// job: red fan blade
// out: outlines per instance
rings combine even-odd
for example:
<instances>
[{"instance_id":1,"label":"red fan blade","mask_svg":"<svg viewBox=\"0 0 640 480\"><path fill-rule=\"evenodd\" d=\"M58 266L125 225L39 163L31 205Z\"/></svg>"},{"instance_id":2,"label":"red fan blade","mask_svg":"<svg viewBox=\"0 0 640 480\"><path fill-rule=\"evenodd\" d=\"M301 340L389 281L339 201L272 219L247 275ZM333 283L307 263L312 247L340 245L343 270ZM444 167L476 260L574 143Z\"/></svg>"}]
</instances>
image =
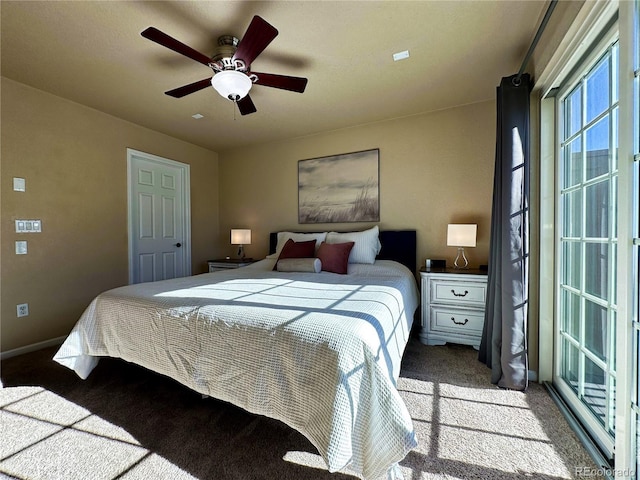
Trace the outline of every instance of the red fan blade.
<instances>
[{"instance_id":1,"label":"red fan blade","mask_svg":"<svg viewBox=\"0 0 640 480\"><path fill-rule=\"evenodd\" d=\"M241 114L245 115L253 113L257 111L255 105L248 94L237 102L238 107Z\"/></svg>"},{"instance_id":2,"label":"red fan blade","mask_svg":"<svg viewBox=\"0 0 640 480\"><path fill-rule=\"evenodd\" d=\"M308 81L306 78L272 74L264 73L252 72L250 73L257 76L257 80L255 84L287 90L296 92L303 93L306 87Z\"/></svg>"},{"instance_id":3,"label":"red fan blade","mask_svg":"<svg viewBox=\"0 0 640 480\"><path fill-rule=\"evenodd\" d=\"M166 92L164 93L175 98L181 98L185 96L211 86L211 77L205 79L186 85L177 88Z\"/></svg>"},{"instance_id":4,"label":"red fan blade","mask_svg":"<svg viewBox=\"0 0 640 480\"><path fill-rule=\"evenodd\" d=\"M258 16L254 16L244 36L241 40L233 57L233 60L239 59L243 60L248 68L253 61L268 45L278 34L278 30L274 27Z\"/></svg>"},{"instance_id":5,"label":"red fan blade","mask_svg":"<svg viewBox=\"0 0 640 480\"><path fill-rule=\"evenodd\" d=\"M210 62L210 58L162 32L154 27L149 27L141 33L142 36L176 52L203 64L208 66Z\"/></svg>"}]
</instances>

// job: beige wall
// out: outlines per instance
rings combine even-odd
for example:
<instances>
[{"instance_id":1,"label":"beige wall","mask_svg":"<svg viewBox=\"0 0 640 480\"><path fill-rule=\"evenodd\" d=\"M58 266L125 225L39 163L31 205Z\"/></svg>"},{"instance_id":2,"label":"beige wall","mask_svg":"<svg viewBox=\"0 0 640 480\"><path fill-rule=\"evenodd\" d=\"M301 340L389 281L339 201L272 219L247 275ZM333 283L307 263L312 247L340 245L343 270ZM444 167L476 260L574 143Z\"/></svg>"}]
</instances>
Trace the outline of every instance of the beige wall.
<instances>
[{"instance_id":1,"label":"beige wall","mask_svg":"<svg viewBox=\"0 0 640 480\"><path fill-rule=\"evenodd\" d=\"M488 258L495 144L495 101L480 103L417 116L377 123L278 143L255 146L220 152L220 242L228 242L229 230L235 227L252 228L253 242L246 249L247 256L262 257L268 252L268 232L284 229L304 230L363 229L370 224L299 225L297 219L297 160L376 148L380 148L380 228L385 229L416 229L418 237L418 263L423 264L425 258L445 258L452 263L456 253L454 248L446 246L446 227L448 223L478 223L478 248L467 249L471 265L487 264ZM229 245L228 254L235 253Z\"/></svg>"},{"instance_id":2,"label":"beige wall","mask_svg":"<svg viewBox=\"0 0 640 480\"><path fill-rule=\"evenodd\" d=\"M218 159L216 153L118 119L100 112L3 78L1 85L2 104L1 121L1 287L0 349L4 351L55 338L68 333L92 298L101 291L128 283L127 223L127 172L126 151L128 147L185 163L191 165L192 269L194 274L205 272L206 260L222 253L216 243L220 237L218 230ZM19 218L42 220L42 234L16 234L14 221ZM28 240L28 255L16 255L14 241L21 239ZM26 193L13 192L13 177L26 178ZM29 317L16 318L16 305L20 303L29 303Z\"/></svg>"}]
</instances>

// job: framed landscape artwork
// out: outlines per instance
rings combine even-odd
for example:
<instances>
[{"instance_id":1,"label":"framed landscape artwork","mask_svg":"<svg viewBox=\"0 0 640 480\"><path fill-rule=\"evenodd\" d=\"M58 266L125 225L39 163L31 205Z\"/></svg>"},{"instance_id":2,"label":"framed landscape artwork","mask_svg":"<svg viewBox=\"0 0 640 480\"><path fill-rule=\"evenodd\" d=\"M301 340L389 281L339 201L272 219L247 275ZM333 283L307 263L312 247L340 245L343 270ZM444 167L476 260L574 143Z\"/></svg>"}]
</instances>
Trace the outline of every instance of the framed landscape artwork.
<instances>
[{"instance_id":1,"label":"framed landscape artwork","mask_svg":"<svg viewBox=\"0 0 640 480\"><path fill-rule=\"evenodd\" d=\"M379 192L379 149L363 151L298 161L298 215L300 224L366 222L376 222L380 221Z\"/></svg>"}]
</instances>

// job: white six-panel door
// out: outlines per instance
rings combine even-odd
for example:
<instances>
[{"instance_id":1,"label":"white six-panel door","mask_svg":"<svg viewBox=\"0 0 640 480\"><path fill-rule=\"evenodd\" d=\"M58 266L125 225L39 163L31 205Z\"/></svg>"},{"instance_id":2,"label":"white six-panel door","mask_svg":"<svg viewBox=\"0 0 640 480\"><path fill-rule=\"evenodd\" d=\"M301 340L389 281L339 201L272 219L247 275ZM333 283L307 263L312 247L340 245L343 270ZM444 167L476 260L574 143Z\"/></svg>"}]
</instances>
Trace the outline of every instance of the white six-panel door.
<instances>
[{"instance_id":1,"label":"white six-panel door","mask_svg":"<svg viewBox=\"0 0 640 480\"><path fill-rule=\"evenodd\" d=\"M189 165L134 150L128 148L128 183L129 237L129 283L136 283L161 280L191 275L190 258Z\"/></svg>"}]
</instances>

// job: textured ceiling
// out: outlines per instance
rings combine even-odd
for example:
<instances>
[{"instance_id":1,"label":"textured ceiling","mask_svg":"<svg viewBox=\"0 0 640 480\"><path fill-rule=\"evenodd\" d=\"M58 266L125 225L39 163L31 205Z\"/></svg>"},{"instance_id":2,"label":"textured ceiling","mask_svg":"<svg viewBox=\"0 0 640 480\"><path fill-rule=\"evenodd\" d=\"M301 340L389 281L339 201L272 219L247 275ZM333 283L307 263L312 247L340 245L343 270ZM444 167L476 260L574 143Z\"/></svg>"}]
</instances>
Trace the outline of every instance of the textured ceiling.
<instances>
[{"instance_id":1,"label":"textured ceiling","mask_svg":"<svg viewBox=\"0 0 640 480\"><path fill-rule=\"evenodd\" d=\"M0 2L1 28L1 74L14 80L215 151L245 145L280 140L493 99L500 78L517 72L547 7L548 1L294 1L278 2L180 1L174 2L70 1L4 1ZM303 94L254 85L250 93L258 112L244 117L234 111L234 105L209 88L177 100L163 92L211 76L211 69L143 38L139 32L152 25L206 55L213 55L218 36L229 33L241 38L253 15L259 15L278 29L280 34L251 65L257 71L306 77L310 80ZM392 53L409 49L410 59L393 62ZM198 121L190 117L197 112L205 116Z\"/></svg>"}]
</instances>

